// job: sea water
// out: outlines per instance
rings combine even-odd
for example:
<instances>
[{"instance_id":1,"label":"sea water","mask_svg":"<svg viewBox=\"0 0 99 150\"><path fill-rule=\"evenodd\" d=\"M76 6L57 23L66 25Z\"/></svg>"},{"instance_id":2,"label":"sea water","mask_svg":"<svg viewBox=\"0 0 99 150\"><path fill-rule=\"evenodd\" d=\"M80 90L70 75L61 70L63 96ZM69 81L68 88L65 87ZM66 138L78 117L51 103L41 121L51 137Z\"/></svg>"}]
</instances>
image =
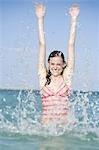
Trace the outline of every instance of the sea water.
<instances>
[{"instance_id":1,"label":"sea water","mask_svg":"<svg viewBox=\"0 0 99 150\"><path fill-rule=\"evenodd\" d=\"M69 120L67 124L63 127L64 126L56 126L56 124L53 124L47 127L45 127L40 123L40 119L42 112L42 107L40 95L38 90L0 90L0 150L99 150L99 92L95 91L91 92L75 91L72 92L69 105L70 111Z\"/></svg>"}]
</instances>

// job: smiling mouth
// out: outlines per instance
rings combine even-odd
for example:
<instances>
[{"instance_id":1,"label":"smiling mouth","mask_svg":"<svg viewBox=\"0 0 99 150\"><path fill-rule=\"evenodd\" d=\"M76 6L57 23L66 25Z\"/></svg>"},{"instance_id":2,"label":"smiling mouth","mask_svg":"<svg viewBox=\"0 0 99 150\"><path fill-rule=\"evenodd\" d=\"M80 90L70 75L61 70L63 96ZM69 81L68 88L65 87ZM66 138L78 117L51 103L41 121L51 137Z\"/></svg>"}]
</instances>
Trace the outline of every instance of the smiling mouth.
<instances>
[{"instance_id":1,"label":"smiling mouth","mask_svg":"<svg viewBox=\"0 0 99 150\"><path fill-rule=\"evenodd\" d=\"M58 73L59 71L58 70L54 70L53 73Z\"/></svg>"},{"instance_id":2,"label":"smiling mouth","mask_svg":"<svg viewBox=\"0 0 99 150\"><path fill-rule=\"evenodd\" d=\"M57 69L53 69L53 71L59 71Z\"/></svg>"}]
</instances>

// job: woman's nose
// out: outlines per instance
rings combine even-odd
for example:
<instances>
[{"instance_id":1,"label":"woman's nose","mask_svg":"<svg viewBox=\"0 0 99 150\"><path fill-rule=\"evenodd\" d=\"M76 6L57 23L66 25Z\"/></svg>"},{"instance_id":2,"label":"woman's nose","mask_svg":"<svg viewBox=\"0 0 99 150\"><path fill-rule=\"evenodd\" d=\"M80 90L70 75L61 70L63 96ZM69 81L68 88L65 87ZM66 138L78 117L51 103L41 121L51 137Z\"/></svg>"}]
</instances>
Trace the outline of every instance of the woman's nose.
<instances>
[{"instance_id":1,"label":"woman's nose","mask_svg":"<svg viewBox=\"0 0 99 150\"><path fill-rule=\"evenodd\" d=\"M57 69L57 65L56 66L55 64L54 69Z\"/></svg>"}]
</instances>

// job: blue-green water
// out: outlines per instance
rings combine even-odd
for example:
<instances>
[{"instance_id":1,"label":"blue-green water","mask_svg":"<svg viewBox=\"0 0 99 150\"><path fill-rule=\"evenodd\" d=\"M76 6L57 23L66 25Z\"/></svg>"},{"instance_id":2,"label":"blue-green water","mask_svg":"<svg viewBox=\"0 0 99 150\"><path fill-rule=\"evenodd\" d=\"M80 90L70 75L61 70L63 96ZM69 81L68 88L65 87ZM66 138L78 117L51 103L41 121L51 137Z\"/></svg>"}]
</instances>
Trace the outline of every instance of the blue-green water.
<instances>
[{"instance_id":1,"label":"blue-green water","mask_svg":"<svg viewBox=\"0 0 99 150\"><path fill-rule=\"evenodd\" d=\"M15 90L0 90L0 150L99 150L99 92L88 92L74 91L72 94L70 101L70 109L69 122L63 127L54 125L54 124L49 126L49 127L44 128L41 124L40 122L40 118L42 111L41 99L40 98L39 91L30 91L21 90L23 91Z\"/></svg>"}]
</instances>

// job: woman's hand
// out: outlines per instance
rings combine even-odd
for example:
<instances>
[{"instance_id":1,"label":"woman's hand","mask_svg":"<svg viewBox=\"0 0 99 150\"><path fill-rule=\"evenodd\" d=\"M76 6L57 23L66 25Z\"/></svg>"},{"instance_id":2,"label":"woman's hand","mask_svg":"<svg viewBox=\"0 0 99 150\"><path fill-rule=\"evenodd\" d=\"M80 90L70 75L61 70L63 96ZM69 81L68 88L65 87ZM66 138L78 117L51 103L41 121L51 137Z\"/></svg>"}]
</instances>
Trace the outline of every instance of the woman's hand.
<instances>
[{"instance_id":1,"label":"woman's hand","mask_svg":"<svg viewBox=\"0 0 99 150\"><path fill-rule=\"evenodd\" d=\"M45 6L42 4L37 4L36 7L36 14L38 18L40 18L44 17L45 13Z\"/></svg>"},{"instance_id":2,"label":"woman's hand","mask_svg":"<svg viewBox=\"0 0 99 150\"><path fill-rule=\"evenodd\" d=\"M76 19L78 17L80 9L78 5L72 5L69 11L70 16L71 14L72 19Z\"/></svg>"}]
</instances>

